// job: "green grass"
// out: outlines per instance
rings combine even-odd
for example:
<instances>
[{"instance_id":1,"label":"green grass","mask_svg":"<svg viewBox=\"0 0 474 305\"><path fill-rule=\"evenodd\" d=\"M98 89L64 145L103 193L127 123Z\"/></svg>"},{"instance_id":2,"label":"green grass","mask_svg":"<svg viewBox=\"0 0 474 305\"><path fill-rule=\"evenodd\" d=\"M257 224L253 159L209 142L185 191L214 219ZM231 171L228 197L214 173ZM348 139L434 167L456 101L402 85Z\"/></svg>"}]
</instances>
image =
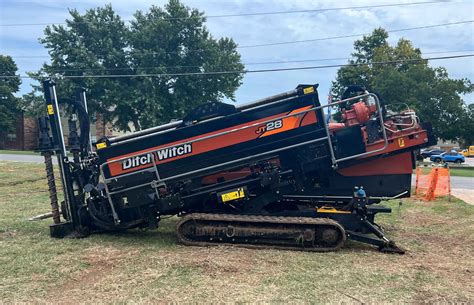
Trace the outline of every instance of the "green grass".
<instances>
[{"instance_id":1,"label":"green grass","mask_svg":"<svg viewBox=\"0 0 474 305\"><path fill-rule=\"evenodd\" d=\"M456 199L449 202L444 198L434 202L423 202L410 199L388 202L394 213L381 215L378 219L389 235L409 252L404 256L383 254L366 245L349 241L341 251L330 253L316 253L270 250L258 250L228 247L187 247L177 244L174 232L176 218L162 220L159 230L147 231L133 230L125 233L93 235L82 239L53 239L49 237L48 226L51 220L28 222L28 217L49 211L48 195L42 165L0 162L0 301L7 303L23 302L34 303L43 302L76 303L82 302L113 303L138 302L146 303L171 302L283 302L350 303L425 302L471 302L474 298L474 292L470 287L474 270L473 248L474 242L474 207Z\"/></svg>"},{"instance_id":2,"label":"green grass","mask_svg":"<svg viewBox=\"0 0 474 305\"><path fill-rule=\"evenodd\" d=\"M453 176L470 177L474 177L474 169L470 169L454 168L450 168L450 174Z\"/></svg>"}]
</instances>

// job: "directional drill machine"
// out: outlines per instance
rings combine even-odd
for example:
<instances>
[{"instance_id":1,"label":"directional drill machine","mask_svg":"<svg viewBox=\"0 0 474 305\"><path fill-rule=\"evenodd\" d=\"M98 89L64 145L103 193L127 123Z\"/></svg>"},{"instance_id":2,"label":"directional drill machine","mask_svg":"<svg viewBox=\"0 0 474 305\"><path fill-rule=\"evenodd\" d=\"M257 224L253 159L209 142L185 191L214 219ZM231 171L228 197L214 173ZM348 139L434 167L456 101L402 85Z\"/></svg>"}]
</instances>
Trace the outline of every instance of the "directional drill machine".
<instances>
[{"instance_id":1,"label":"directional drill machine","mask_svg":"<svg viewBox=\"0 0 474 305\"><path fill-rule=\"evenodd\" d=\"M421 124L412 109L392 113L380 103L378 96L357 86L349 87L340 100L329 105L320 105L316 85L299 85L293 90L236 107L225 103L211 102L198 107L182 119L159 126L112 138L105 137L91 144L85 91L80 91L75 99L63 99L76 114L81 128L77 131L76 122L70 122L69 144L73 157L67 155L55 85L47 80L44 84L47 118L40 119L40 149L46 157L48 177L52 176L51 154L57 155L65 201L58 205L53 177L49 184L55 222L50 229L53 237L77 236L138 228L157 228L162 216L177 215L176 235L184 245L239 245L258 248L266 247L312 251L333 251L342 247L347 239L375 245L382 251L403 253L401 249L386 237L381 227L373 221L377 213L389 213L391 209L377 205L379 201L410 196L411 176L414 163L414 151L434 143L430 124ZM339 122L330 122L323 111L329 107L338 107L340 115Z\"/></svg>"}]
</instances>

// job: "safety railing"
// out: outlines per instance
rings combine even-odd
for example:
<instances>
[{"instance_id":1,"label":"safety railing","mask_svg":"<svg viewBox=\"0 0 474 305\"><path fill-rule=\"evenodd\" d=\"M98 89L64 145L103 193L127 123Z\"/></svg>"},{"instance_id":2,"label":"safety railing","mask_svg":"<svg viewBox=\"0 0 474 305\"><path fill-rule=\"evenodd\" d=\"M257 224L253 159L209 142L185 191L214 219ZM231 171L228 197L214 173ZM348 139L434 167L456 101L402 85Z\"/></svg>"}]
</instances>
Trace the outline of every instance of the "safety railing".
<instances>
[{"instance_id":1,"label":"safety railing","mask_svg":"<svg viewBox=\"0 0 474 305\"><path fill-rule=\"evenodd\" d=\"M100 173L104 182L108 198L113 212L114 210L111 195L146 186L152 187L158 183L166 183L167 181L226 166L239 163L246 160L257 159L266 155L271 155L277 152L317 142L327 141L329 148L333 168L337 168L338 163L352 159L358 158L379 152L385 150L388 146L388 139L386 133L385 128L381 128L384 144L381 148L374 150L341 158L336 158L331 139L330 132L323 109L355 100L363 99L371 97L375 102L380 126L384 126L382 111L378 97L372 93L366 93L361 95L342 100L326 105L319 106L293 113L236 128L226 131L167 146L156 149L127 156L107 161L100 165ZM326 136L319 138L272 150L263 153L241 158L176 175L163 178L160 178L155 157L157 151L163 150L218 137L254 127L260 126L273 121L280 120L291 117L301 116L312 111L320 111ZM104 168L114 163L121 162L130 158L151 154L153 163L151 167L122 174L110 178L106 178L104 172ZM131 175L135 175L142 172L155 172L157 180L110 192L108 186L111 181ZM158 196L158 192L155 187Z\"/></svg>"}]
</instances>

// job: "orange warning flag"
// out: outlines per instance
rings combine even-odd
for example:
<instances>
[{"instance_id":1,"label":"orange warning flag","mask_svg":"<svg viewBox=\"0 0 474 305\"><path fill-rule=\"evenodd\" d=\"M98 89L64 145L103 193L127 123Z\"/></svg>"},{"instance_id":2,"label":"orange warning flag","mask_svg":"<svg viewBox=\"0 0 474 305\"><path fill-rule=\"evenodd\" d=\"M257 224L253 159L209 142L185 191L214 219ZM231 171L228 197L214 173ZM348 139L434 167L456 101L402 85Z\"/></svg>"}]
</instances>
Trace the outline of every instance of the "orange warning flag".
<instances>
[{"instance_id":1,"label":"orange warning flag","mask_svg":"<svg viewBox=\"0 0 474 305\"><path fill-rule=\"evenodd\" d=\"M424 174L422 168L416 168L416 177L415 196L420 199L428 201L434 200L437 197L446 196L450 196L451 192L450 183L450 177L449 168L440 168L436 167L432 168L429 174Z\"/></svg>"}]
</instances>

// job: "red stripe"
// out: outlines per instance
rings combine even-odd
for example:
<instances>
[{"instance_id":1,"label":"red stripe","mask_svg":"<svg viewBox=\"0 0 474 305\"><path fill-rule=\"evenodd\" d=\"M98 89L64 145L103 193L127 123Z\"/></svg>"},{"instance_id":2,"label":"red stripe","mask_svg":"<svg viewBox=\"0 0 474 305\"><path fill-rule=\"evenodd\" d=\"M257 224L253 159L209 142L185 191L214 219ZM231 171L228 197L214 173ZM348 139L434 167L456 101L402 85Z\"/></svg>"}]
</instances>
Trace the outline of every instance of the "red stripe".
<instances>
[{"instance_id":1,"label":"red stripe","mask_svg":"<svg viewBox=\"0 0 474 305\"><path fill-rule=\"evenodd\" d=\"M260 136L255 132L262 126L258 126L241 130L227 134L199 141L192 143L192 153L167 159L155 162L158 164L162 164L168 162L222 148L253 140ZM165 144L135 152L111 158L106 161L111 161L131 156L141 155L167 147L187 143L187 142L224 132L229 131L253 124L266 121L286 115L286 113L282 113L238 125L185 139ZM122 167L122 160L109 164L109 169L112 176L118 175L154 166L152 164L148 164L124 170ZM305 117L305 122L302 122L301 126L312 124L316 122L316 115L311 116L309 115ZM303 107L292 111L293 112L303 111L309 108ZM283 130L282 131L298 128L300 124L292 125L292 128Z\"/></svg>"}]
</instances>

